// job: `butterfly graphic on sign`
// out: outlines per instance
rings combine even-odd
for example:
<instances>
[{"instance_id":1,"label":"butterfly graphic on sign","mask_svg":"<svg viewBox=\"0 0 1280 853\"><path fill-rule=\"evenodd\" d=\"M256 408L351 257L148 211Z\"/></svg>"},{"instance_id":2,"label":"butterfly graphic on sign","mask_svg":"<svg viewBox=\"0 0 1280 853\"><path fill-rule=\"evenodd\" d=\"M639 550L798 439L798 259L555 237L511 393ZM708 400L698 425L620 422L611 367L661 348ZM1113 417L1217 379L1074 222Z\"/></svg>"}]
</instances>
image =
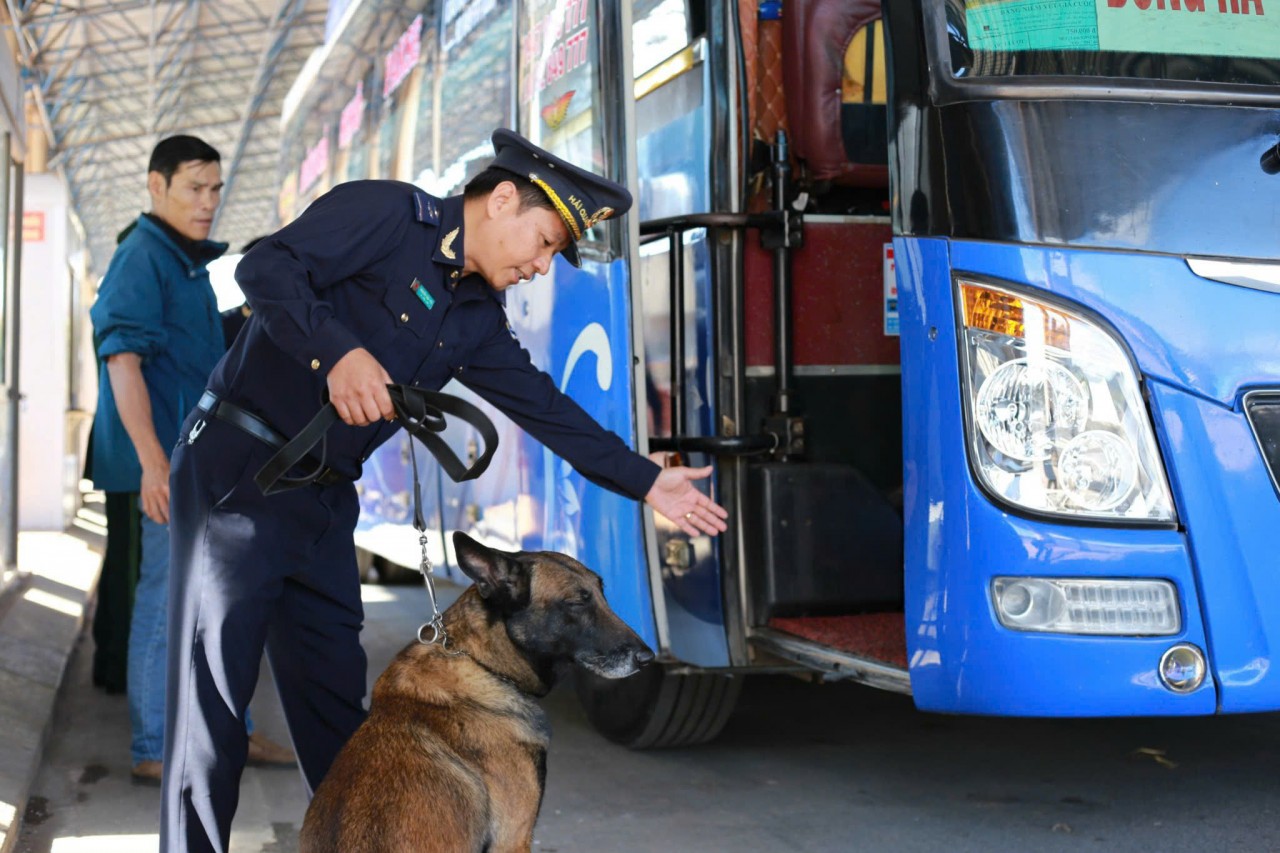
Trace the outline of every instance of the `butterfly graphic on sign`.
<instances>
[{"instance_id":1,"label":"butterfly graphic on sign","mask_svg":"<svg viewBox=\"0 0 1280 853\"><path fill-rule=\"evenodd\" d=\"M541 115L548 128L552 130L557 130L566 118L569 105L577 90L568 90L553 102L541 108Z\"/></svg>"}]
</instances>

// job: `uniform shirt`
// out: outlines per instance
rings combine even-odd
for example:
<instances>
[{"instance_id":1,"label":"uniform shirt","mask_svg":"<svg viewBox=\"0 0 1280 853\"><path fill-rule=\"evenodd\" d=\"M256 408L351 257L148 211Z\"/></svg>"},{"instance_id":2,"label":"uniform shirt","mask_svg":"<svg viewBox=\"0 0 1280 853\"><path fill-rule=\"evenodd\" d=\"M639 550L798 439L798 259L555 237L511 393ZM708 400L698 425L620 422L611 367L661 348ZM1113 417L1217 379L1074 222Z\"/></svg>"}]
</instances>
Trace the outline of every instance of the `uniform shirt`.
<instances>
[{"instance_id":1,"label":"uniform shirt","mask_svg":"<svg viewBox=\"0 0 1280 853\"><path fill-rule=\"evenodd\" d=\"M396 382L437 390L453 377L472 389L596 484L640 500L649 491L660 469L652 462L630 451L619 437L601 427L537 368L510 332L501 296L478 275L463 276L464 252L463 197L435 198L404 182L360 181L341 184L314 202L295 222L260 242L240 260L235 275L253 311L249 321L210 379L212 392L257 414L287 436L296 435L322 405L328 371L348 352L363 345ZM325 461L334 470L355 480L370 453L399 429L397 421L357 427L338 422L328 432Z\"/></svg>"},{"instance_id":2,"label":"uniform shirt","mask_svg":"<svg viewBox=\"0 0 1280 853\"><path fill-rule=\"evenodd\" d=\"M90 471L96 487L106 491L138 491L142 471L135 449L120 419L107 370L108 356L132 352L141 358L143 375L151 404L153 423L159 443L167 452L175 445L182 420L199 399L211 371L225 351L221 322L206 265L228 249L225 243L185 240L158 220L144 213L124 236L112 258L90 313L99 365L99 400L94 422Z\"/></svg>"}]
</instances>

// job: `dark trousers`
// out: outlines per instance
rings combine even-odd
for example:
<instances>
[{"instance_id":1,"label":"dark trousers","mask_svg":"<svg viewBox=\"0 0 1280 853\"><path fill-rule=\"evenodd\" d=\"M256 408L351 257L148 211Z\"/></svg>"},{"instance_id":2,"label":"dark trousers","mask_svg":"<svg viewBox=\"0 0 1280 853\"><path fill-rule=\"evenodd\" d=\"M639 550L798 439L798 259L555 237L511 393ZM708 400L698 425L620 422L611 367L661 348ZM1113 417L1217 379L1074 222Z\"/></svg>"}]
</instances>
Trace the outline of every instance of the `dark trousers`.
<instances>
[{"instance_id":1,"label":"dark trousers","mask_svg":"<svg viewBox=\"0 0 1280 853\"><path fill-rule=\"evenodd\" d=\"M134 590L138 580L141 548L140 512L137 492L105 492L107 527L105 554L98 586L92 633L94 642L93 683L110 693L121 694L126 693L128 645Z\"/></svg>"},{"instance_id":2,"label":"dark trousers","mask_svg":"<svg viewBox=\"0 0 1280 853\"><path fill-rule=\"evenodd\" d=\"M227 851L247 749L244 716L256 683L264 648L309 795L318 786L342 746L365 718L366 658L358 640L363 617L352 536L359 504L352 484L306 488L264 498L251 479L271 453L269 447L224 421L209 420L193 445L185 442L198 412L187 419L171 468L171 569L168 692L161 820L161 851Z\"/></svg>"}]
</instances>

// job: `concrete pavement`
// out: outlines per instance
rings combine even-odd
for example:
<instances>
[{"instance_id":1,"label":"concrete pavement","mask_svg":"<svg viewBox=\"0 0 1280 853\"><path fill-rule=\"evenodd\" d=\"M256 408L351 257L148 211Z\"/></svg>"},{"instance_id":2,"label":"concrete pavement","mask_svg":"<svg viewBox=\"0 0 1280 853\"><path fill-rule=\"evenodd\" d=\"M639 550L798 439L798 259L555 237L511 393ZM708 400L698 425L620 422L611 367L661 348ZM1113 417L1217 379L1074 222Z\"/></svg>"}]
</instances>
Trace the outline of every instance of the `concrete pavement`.
<instances>
[{"instance_id":1,"label":"concrete pavement","mask_svg":"<svg viewBox=\"0 0 1280 853\"><path fill-rule=\"evenodd\" d=\"M75 525L66 532L24 532L19 534L18 563L21 580L0 599L0 853L13 851L48 736L56 702L72 651L80 637L97 583L105 540L101 505L90 500L77 516Z\"/></svg>"}]
</instances>

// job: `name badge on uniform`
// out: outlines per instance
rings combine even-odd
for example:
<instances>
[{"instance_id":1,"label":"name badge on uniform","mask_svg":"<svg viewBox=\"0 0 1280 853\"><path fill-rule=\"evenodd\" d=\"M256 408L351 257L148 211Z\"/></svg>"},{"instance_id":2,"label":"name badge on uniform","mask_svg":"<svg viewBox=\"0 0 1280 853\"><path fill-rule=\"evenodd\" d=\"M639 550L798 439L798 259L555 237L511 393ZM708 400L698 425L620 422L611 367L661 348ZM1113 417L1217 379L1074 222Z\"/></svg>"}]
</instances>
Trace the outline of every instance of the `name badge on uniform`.
<instances>
[{"instance_id":1,"label":"name badge on uniform","mask_svg":"<svg viewBox=\"0 0 1280 853\"><path fill-rule=\"evenodd\" d=\"M415 293L421 302L425 305L428 310L432 309L435 303L434 299L425 286L420 283L419 279L415 278L410 286L411 290Z\"/></svg>"}]
</instances>

